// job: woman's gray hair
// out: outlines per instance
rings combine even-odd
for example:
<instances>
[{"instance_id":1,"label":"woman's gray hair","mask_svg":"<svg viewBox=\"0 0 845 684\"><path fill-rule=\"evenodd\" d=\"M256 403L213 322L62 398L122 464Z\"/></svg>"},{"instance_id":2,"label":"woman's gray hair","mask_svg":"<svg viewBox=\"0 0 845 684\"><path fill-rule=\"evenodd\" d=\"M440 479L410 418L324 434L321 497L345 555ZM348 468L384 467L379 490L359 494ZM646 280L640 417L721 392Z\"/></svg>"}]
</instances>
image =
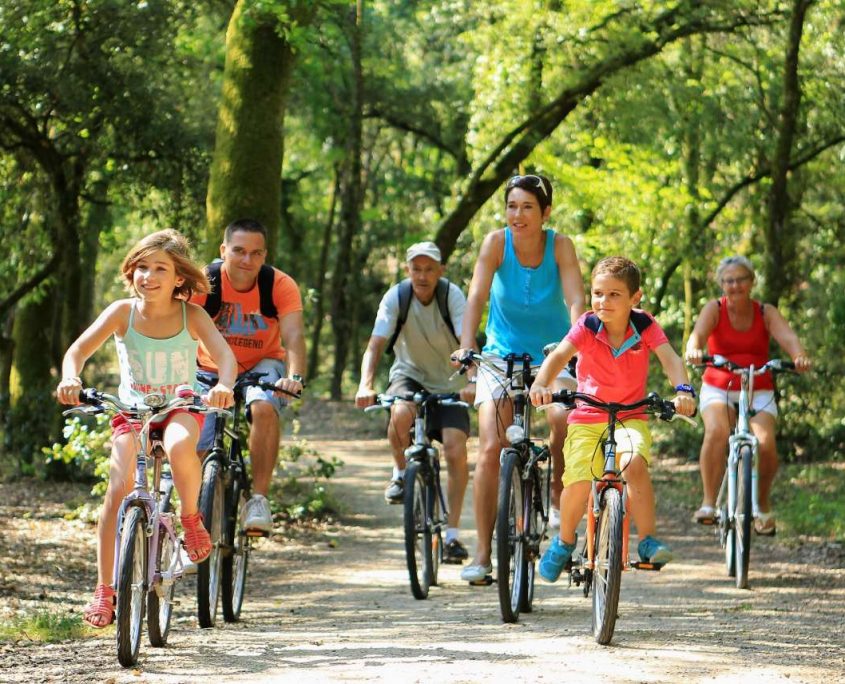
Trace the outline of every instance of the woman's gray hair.
<instances>
[{"instance_id":1,"label":"woman's gray hair","mask_svg":"<svg viewBox=\"0 0 845 684\"><path fill-rule=\"evenodd\" d=\"M735 255L721 259L716 271L716 279L717 283L721 284L722 276L724 272L728 267L735 266L740 266L745 268L754 280L756 277L755 270L753 265L749 259L743 256Z\"/></svg>"}]
</instances>

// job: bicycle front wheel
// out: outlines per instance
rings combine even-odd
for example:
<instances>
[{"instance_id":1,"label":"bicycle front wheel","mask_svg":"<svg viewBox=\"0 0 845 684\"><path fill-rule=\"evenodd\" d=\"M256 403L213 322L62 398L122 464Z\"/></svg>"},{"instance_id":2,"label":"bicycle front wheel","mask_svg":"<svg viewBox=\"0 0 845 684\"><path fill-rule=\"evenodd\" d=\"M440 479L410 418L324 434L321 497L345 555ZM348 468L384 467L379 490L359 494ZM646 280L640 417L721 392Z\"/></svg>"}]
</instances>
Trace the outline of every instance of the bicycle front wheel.
<instances>
[{"instance_id":1,"label":"bicycle front wheel","mask_svg":"<svg viewBox=\"0 0 845 684\"><path fill-rule=\"evenodd\" d=\"M623 505L621 493L613 487L608 487L604 492L597 523L594 544L595 552L594 557L595 565L593 575L593 631L596 641L604 646L610 642L614 632L618 609L622 569L623 521Z\"/></svg>"},{"instance_id":2,"label":"bicycle front wheel","mask_svg":"<svg viewBox=\"0 0 845 684\"><path fill-rule=\"evenodd\" d=\"M147 560L147 539L145 534L146 518L145 510L138 506L132 506L127 510L123 521L117 582L116 636L118 660L123 667L130 667L136 664L140 645L145 603Z\"/></svg>"},{"instance_id":3,"label":"bicycle front wheel","mask_svg":"<svg viewBox=\"0 0 845 684\"><path fill-rule=\"evenodd\" d=\"M739 467L737 481L737 505L734 530L735 544L735 554L736 588L749 589L748 576L750 559L752 516L752 487L753 453L750 446L741 446L739 453Z\"/></svg>"},{"instance_id":4,"label":"bicycle front wheel","mask_svg":"<svg viewBox=\"0 0 845 684\"><path fill-rule=\"evenodd\" d=\"M199 625L203 628L213 627L215 623L221 581L221 542L223 531L224 488L220 463L216 460L210 460L205 464L199 502L199 509L202 515L203 523L210 534L213 547L211 553L206 560L197 565L197 608Z\"/></svg>"},{"instance_id":5,"label":"bicycle front wheel","mask_svg":"<svg viewBox=\"0 0 845 684\"><path fill-rule=\"evenodd\" d=\"M524 490L520 470L521 460L519 452L515 449L507 449L502 456L500 469L496 531L497 575L500 610L503 622L512 623L517 621L522 607L526 602L528 590L527 577L527 559L525 551L526 514Z\"/></svg>"},{"instance_id":6,"label":"bicycle front wheel","mask_svg":"<svg viewBox=\"0 0 845 684\"><path fill-rule=\"evenodd\" d=\"M226 496L227 508L225 518L225 547L221 563L221 602L225 622L235 622L239 620L245 593L249 556L251 548L249 539L240 522L240 513L246 503L246 495L238 478L234 477Z\"/></svg>"},{"instance_id":7,"label":"bicycle front wheel","mask_svg":"<svg viewBox=\"0 0 845 684\"><path fill-rule=\"evenodd\" d=\"M433 566L432 551L432 533L428 513L431 508L426 480L419 463L413 462L408 464L405 475L404 512L405 551L412 596L420 600L427 598L432 581L431 575Z\"/></svg>"},{"instance_id":8,"label":"bicycle front wheel","mask_svg":"<svg viewBox=\"0 0 845 684\"><path fill-rule=\"evenodd\" d=\"M150 645L157 647L162 647L166 645L171 622L175 585L172 578L164 582L161 577L161 573L169 570L173 560L178 552L177 544L160 523L158 533L157 555L155 564L156 572L159 578L158 582L147 594L147 612L148 634Z\"/></svg>"}]
</instances>

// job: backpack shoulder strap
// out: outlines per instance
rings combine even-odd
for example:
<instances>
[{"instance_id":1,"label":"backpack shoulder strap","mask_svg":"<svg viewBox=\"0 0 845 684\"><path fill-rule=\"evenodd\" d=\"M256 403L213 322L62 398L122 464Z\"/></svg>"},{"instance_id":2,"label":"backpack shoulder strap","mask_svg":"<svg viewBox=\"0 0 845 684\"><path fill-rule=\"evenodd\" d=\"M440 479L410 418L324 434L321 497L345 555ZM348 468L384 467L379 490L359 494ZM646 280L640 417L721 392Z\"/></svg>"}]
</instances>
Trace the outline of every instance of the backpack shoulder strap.
<instances>
[{"instance_id":1,"label":"backpack shoulder strap","mask_svg":"<svg viewBox=\"0 0 845 684\"><path fill-rule=\"evenodd\" d=\"M396 327L392 336L388 343L386 350L389 353L393 353L394 347L403 326L406 322L410 306L412 293L412 288L410 279L405 279L398 285L399 303L399 312L397 320Z\"/></svg>"},{"instance_id":2,"label":"backpack shoulder strap","mask_svg":"<svg viewBox=\"0 0 845 684\"><path fill-rule=\"evenodd\" d=\"M459 341L456 335L453 323L450 314L448 306L448 302L450 287L450 280L441 277L436 287L435 295L440 313L450 332L455 340Z\"/></svg>"},{"instance_id":3,"label":"backpack shoulder strap","mask_svg":"<svg viewBox=\"0 0 845 684\"><path fill-rule=\"evenodd\" d=\"M258 279L258 283L260 299L260 308L262 315L266 318L278 318L278 311L273 300L273 290L275 279L275 271L273 267L266 264L263 264L259 272Z\"/></svg>"},{"instance_id":4,"label":"backpack shoulder strap","mask_svg":"<svg viewBox=\"0 0 845 684\"><path fill-rule=\"evenodd\" d=\"M216 259L206 266L206 272L211 288L207 296L203 308L213 320L219 312L221 305L221 272L222 260Z\"/></svg>"}]
</instances>

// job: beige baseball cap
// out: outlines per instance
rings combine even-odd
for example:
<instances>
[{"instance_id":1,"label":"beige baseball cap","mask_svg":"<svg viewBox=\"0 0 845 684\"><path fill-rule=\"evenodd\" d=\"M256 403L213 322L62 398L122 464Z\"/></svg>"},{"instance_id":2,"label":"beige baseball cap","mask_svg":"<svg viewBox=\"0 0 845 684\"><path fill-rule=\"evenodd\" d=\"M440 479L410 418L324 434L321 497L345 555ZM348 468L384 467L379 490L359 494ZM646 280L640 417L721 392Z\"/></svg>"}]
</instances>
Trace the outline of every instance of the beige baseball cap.
<instances>
[{"instance_id":1,"label":"beige baseball cap","mask_svg":"<svg viewBox=\"0 0 845 684\"><path fill-rule=\"evenodd\" d=\"M406 261L409 262L413 259L420 256L425 256L435 260L439 263L442 263L441 253L438 247L434 242L428 241L416 243L408 247L406 254Z\"/></svg>"}]
</instances>

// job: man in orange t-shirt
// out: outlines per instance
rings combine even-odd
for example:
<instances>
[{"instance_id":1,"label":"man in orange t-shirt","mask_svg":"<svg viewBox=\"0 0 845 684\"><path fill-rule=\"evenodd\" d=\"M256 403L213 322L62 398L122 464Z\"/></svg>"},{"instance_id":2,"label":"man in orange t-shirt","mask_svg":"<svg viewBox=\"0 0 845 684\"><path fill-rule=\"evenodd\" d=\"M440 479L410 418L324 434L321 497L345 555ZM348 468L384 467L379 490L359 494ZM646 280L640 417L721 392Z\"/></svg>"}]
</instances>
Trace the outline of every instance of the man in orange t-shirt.
<instances>
[{"instance_id":1,"label":"man in orange t-shirt","mask_svg":"<svg viewBox=\"0 0 845 684\"><path fill-rule=\"evenodd\" d=\"M306 354L301 297L297 283L289 276L274 267L273 300L277 313L276 319L262 315L258 282L259 272L266 259L266 228L260 223L250 219L241 219L227 226L220 250L222 261L219 284L221 303L220 310L214 318L215 324L235 354L239 373L250 371L263 372L262 382L274 382L280 389L297 394L302 392L306 368ZM250 423L249 447L253 471L253 495L245 507L245 528L268 533L272 530L272 518L267 495L277 459L280 436L279 415L286 402L277 395L257 387L249 387L245 393L248 419ZM212 446L215 420L206 420L197 450L208 450ZM216 373L217 369L205 348L200 344L197 365L203 370ZM199 305L205 304L207 295L196 295L190 300Z\"/></svg>"}]
</instances>

